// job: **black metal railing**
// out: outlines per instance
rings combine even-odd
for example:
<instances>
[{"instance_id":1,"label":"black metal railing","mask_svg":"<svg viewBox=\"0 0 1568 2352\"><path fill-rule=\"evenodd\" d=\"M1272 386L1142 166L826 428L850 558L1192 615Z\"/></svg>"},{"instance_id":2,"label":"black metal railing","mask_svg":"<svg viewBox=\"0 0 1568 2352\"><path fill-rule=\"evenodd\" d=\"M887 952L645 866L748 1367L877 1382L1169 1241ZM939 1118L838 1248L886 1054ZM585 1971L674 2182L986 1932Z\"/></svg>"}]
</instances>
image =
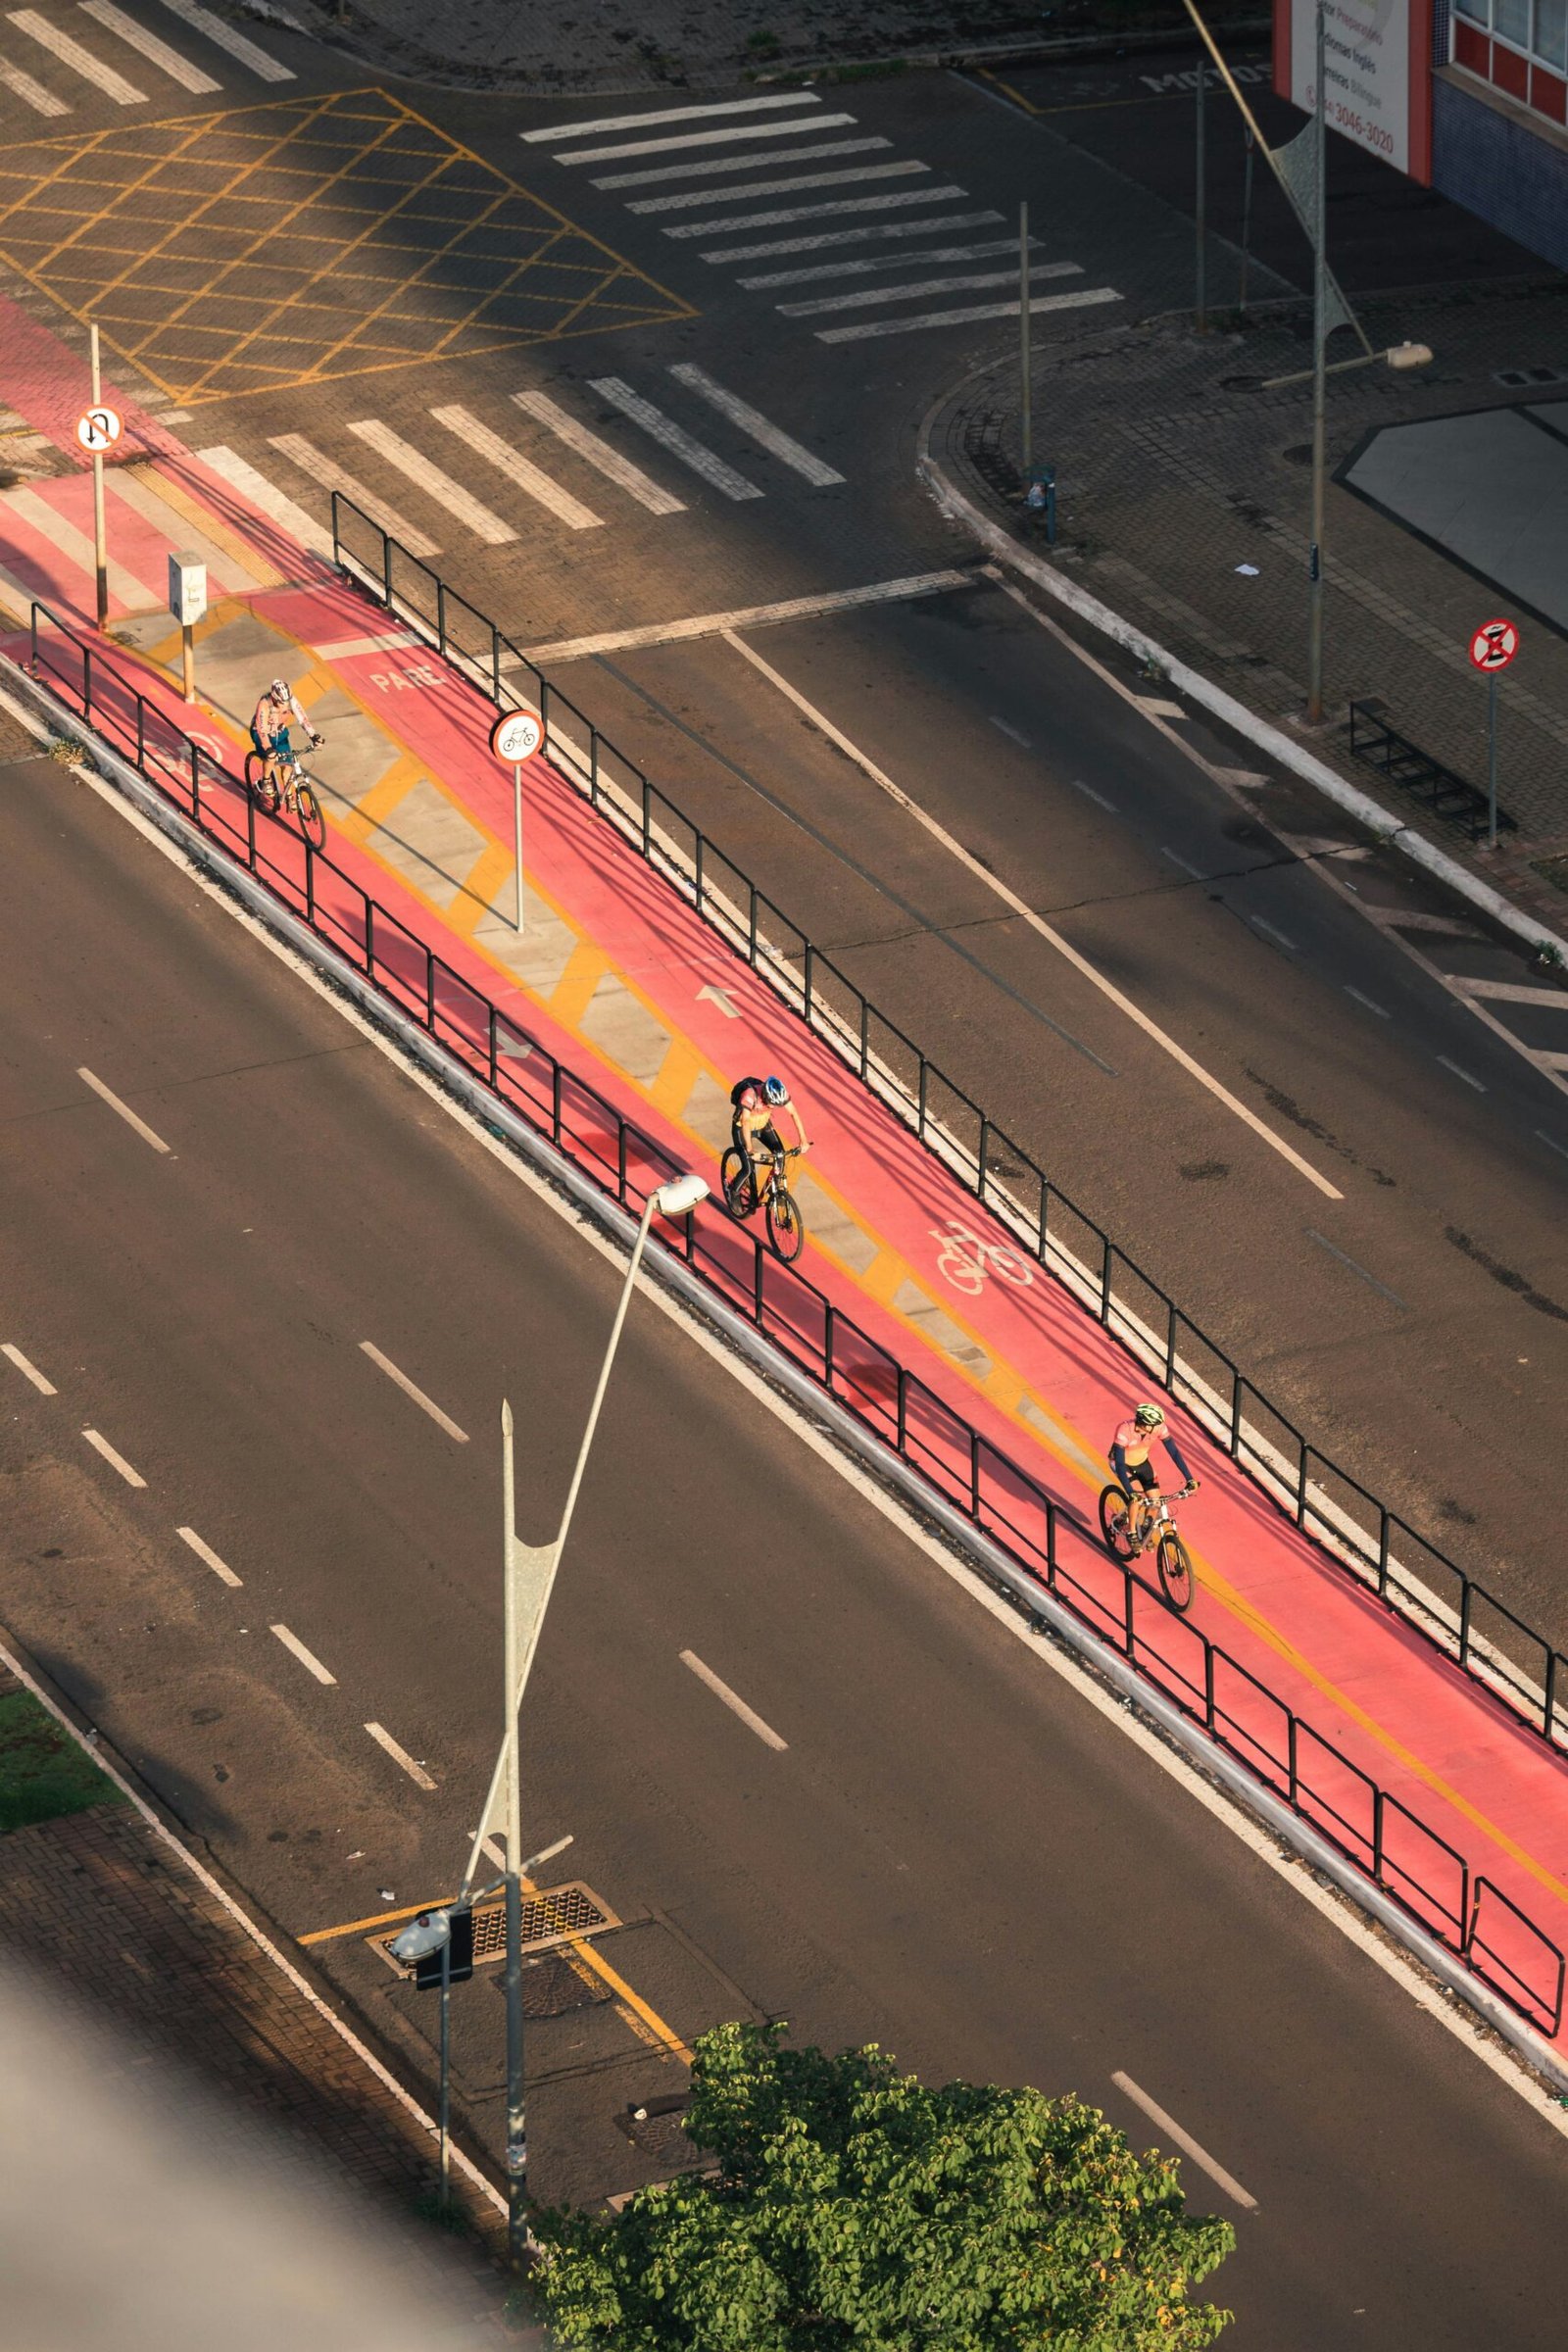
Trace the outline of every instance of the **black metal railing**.
<instances>
[{"instance_id":1,"label":"black metal railing","mask_svg":"<svg viewBox=\"0 0 1568 2352\"><path fill-rule=\"evenodd\" d=\"M1416 746L1387 723L1378 703L1352 701L1349 706L1350 755L1377 769L1394 784L1424 802L1442 821L1461 827L1473 842L1489 832L1491 820L1489 795ZM1495 820L1498 831L1517 831L1516 818L1499 808Z\"/></svg>"},{"instance_id":2,"label":"black metal railing","mask_svg":"<svg viewBox=\"0 0 1568 2352\"><path fill-rule=\"evenodd\" d=\"M333 543L341 569L427 639L453 667L499 707L531 699L544 717L546 749L559 771L842 1058L1078 1300L1152 1372L1305 1534L1556 1747L1568 1748L1568 1657L1306 1439L1174 1300L796 926L511 640L340 492L332 494Z\"/></svg>"},{"instance_id":3,"label":"black metal railing","mask_svg":"<svg viewBox=\"0 0 1568 2352\"><path fill-rule=\"evenodd\" d=\"M1465 1858L1162 1597L1134 1568L1111 1557L1080 1517L955 1410L794 1266L783 1265L753 1234L715 1209L661 1235L715 1299L739 1313L1010 1560L1020 1575L1000 1588L1027 1609L1032 1588L1050 1592L1537 2030L1554 2035L1562 2022L1563 1951ZM209 837L225 850L403 1014L412 1018L466 1071L623 1207L639 1215L651 1192L679 1172L673 1156L445 961L400 918L276 816L259 812L243 782L164 716L104 655L36 602L31 612L31 668Z\"/></svg>"}]
</instances>

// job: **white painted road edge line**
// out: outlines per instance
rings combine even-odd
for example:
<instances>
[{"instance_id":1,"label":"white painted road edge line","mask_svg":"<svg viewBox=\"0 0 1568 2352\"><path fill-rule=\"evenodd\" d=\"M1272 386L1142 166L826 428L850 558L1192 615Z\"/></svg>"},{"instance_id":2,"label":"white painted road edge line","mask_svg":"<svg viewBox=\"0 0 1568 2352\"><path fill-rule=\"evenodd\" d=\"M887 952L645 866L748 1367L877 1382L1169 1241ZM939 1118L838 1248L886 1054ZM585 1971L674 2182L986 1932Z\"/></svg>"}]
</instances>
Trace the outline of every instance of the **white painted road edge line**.
<instances>
[{"instance_id":1,"label":"white painted road edge line","mask_svg":"<svg viewBox=\"0 0 1568 2352\"><path fill-rule=\"evenodd\" d=\"M777 1752L786 1752L789 1743L740 1698L733 1690L690 1649L679 1652L681 1662L702 1682L765 1744Z\"/></svg>"},{"instance_id":2,"label":"white painted road edge line","mask_svg":"<svg viewBox=\"0 0 1568 2352\"><path fill-rule=\"evenodd\" d=\"M102 1435L94 1428L84 1427L81 1434L129 1485L137 1489L145 1489L147 1483Z\"/></svg>"},{"instance_id":3,"label":"white painted road edge line","mask_svg":"<svg viewBox=\"0 0 1568 2352\"><path fill-rule=\"evenodd\" d=\"M279 1641L308 1670L322 1685L335 1687L336 1679L302 1642L282 1623L274 1623L269 1629Z\"/></svg>"},{"instance_id":4,"label":"white painted road edge line","mask_svg":"<svg viewBox=\"0 0 1568 2352\"><path fill-rule=\"evenodd\" d=\"M0 1352L18 1368L42 1395L51 1396L58 1394L55 1386L42 1375L18 1347L7 1342L0 1348Z\"/></svg>"},{"instance_id":5,"label":"white painted road edge line","mask_svg":"<svg viewBox=\"0 0 1568 2352\"><path fill-rule=\"evenodd\" d=\"M1439 1063L1473 1089L1483 1093L1489 1091L1487 1085L1445 1054L1439 1054L1435 1057Z\"/></svg>"},{"instance_id":6,"label":"white painted road edge line","mask_svg":"<svg viewBox=\"0 0 1568 2352\"><path fill-rule=\"evenodd\" d=\"M1112 2073L1111 2080L1135 2105L1142 2109L1162 2132L1208 2175L1225 2193L1247 2211L1257 2211L1257 2201L1196 2140L1183 2130L1166 2111L1122 2071Z\"/></svg>"},{"instance_id":7,"label":"white painted road edge line","mask_svg":"<svg viewBox=\"0 0 1568 2352\"><path fill-rule=\"evenodd\" d=\"M360 1343L362 1350L397 1385L458 1443L469 1443L468 1435L373 1344L367 1340Z\"/></svg>"},{"instance_id":8,"label":"white painted road edge line","mask_svg":"<svg viewBox=\"0 0 1568 2352\"><path fill-rule=\"evenodd\" d=\"M971 574L956 569L875 583L862 588L793 599L777 604L710 614L527 648L525 660L537 665L588 658L599 654L638 650L746 628L774 625L800 618L816 617L864 606L913 598L972 586Z\"/></svg>"},{"instance_id":9,"label":"white painted road edge line","mask_svg":"<svg viewBox=\"0 0 1568 2352\"><path fill-rule=\"evenodd\" d=\"M93 1091L153 1148L161 1154L171 1155L171 1147L162 1139L110 1089L86 1067L79 1067L76 1074Z\"/></svg>"},{"instance_id":10,"label":"white painted road edge line","mask_svg":"<svg viewBox=\"0 0 1568 2352\"><path fill-rule=\"evenodd\" d=\"M333 2011L319 1993L250 1918L226 1890L171 1831L114 1762L95 1745L89 1752L73 1723L18 1658L0 1644L0 1662L19 1679L73 1742L90 1755L92 1763L116 1786L151 1831L312 2009L422 2132L434 2151L438 2141L437 2125L375 2055ZM455 2141L451 2159L469 2184L499 2214L506 2214L506 2200ZM110 786L106 795L114 806L119 799ZM184 858L176 861L191 871Z\"/></svg>"},{"instance_id":11,"label":"white painted road edge line","mask_svg":"<svg viewBox=\"0 0 1568 2352\"><path fill-rule=\"evenodd\" d=\"M987 888L1061 955L1072 966L1202 1086L1329 1199L1340 1200L1344 1195L1179 1045L1065 938L885 774L793 685L732 631L725 630L723 639L829 738L856 764Z\"/></svg>"},{"instance_id":12,"label":"white painted road edge line","mask_svg":"<svg viewBox=\"0 0 1568 2352\"><path fill-rule=\"evenodd\" d=\"M1280 728L1268 723L1066 576L1016 543L958 489L930 456L930 431L946 397L929 413L921 431L919 469L944 514L968 528L999 564L1007 564L1080 618L1150 666L1159 668L1170 687L1366 825L1379 839L1443 880L1458 894L1534 947L1549 947L1568 963L1568 936L1555 933L1522 910L1409 825L1401 822ZM1208 763L1177 735L1170 739L1206 770Z\"/></svg>"},{"instance_id":13,"label":"white painted road edge line","mask_svg":"<svg viewBox=\"0 0 1568 2352\"><path fill-rule=\"evenodd\" d=\"M378 1722L368 1722L364 1727L367 1732L418 1787L426 1790L433 1790L437 1784L428 1774L392 1737Z\"/></svg>"},{"instance_id":14,"label":"white painted road edge line","mask_svg":"<svg viewBox=\"0 0 1568 2352\"><path fill-rule=\"evenodd\" d=\"M186 1526L176 1527L175 1533L220 1579L230 1588L242 1589L242 1581L194 1530Z\"/></svg>"},{"instance_id":15,"label":"white painted road edge line","mask_svg":"<svg viewBox=\"0 0 1568 2352\"><path fill-rule=\"evenodd\" d=\"M681 1290L682 1271L654 1259L647 1295L651 1302L971 1599L1202 1808L1489 2072L1568 2143L1568 2103L1544 2089L1538 2070L1568 2095L1568 2068L1518 2018L1291 1815L1202 1743L1181 1716L1081 1628L1064 1624L1060 1641L1044 1637L971 1561L1004 1569L1004 1557L939 1502L933 1515L965 1548L961 1559L938 1538L901 1489L861 1466L866 1443L806 1378L768 1356L767 1375L749 1360L761 1347L743 1320L700 1314ZM408 1019L387 1012L354 969L272 904L241 867L205 843L159 794L106 747L99 747L106 773L81 770L86 786L331 1007L611 1266L622 1273L635 1228L520 1119L499 1134L488 1122L494 1107L460 1064L449 1062ZM134 1804L435 2140L434 2124L128 1788ZM71 725L74 714L0 657L0 704L43 741ZM500 2210L502 2199L458 2150L459 2164ZM8 1654L0 1652L61 1722L66 1720ZM483 1850L504 1869L500 1848L489 1838ZM470 1108L456 1091L466 1085L480 1108ZM1428 1968L1458 2004L1427 1980Z\"/></svg>"}]
</instances>

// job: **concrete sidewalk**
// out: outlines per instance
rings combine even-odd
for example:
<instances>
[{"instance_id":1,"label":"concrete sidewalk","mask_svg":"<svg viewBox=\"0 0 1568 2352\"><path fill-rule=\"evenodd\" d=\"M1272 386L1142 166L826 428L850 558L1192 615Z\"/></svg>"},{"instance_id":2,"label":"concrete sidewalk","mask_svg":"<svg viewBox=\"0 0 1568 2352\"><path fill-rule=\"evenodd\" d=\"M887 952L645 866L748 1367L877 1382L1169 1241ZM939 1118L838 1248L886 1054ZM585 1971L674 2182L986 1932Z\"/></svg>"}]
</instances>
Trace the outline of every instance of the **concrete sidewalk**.
<instances>
[{"instance_id":1,"label":"concrete sidewalk","mask_svg":"<svg viewBox=\"0 0 1568 2352\"><path fill-rule=\"evenodd\" d=\"M1436 351L1435 367L1414 377L1372 367L1329 379L1324 729L1303 729L1311 386L1262 393L1255 381L1311 367L1309 306L1272 303L1246 320L1216 312L1216 330L1200 338L1186 314L1049 346L1036 360L1034 456L1056 466L1059 537L1054 551L1022 516L1016 359L1010 354L959 385L931 429L931 458L964 495L1073 582L1270 723L1290 728L1308 750L1553 932L1568 921L1568 637L1512 606L1510 554L1498 550L1499 585L1478 575L1365 494L1401 479L1413 521L1456 503L1447 467L1453 432L1366 445L1378 430L1551 401L1568 381L1568 288L1557 279L1530 286L1417 292L1361 307L1373 346L1419 338ZM1519 826L1493 855L1349 755L1348 702L1380 698L1387 723L1484 790L1487 688L1467 658L1475 627L1513 609L1523 648L1500 685L1499 803ZM1552 433L1498 415L1462 429L1472 439L1517 431L1540 450L1544 497L1553 492L1562 446ZM1498 378L1537 369L1524 386ZM1330 360L1354 349L1342 333Z\"/></svg>"}]
</instances>

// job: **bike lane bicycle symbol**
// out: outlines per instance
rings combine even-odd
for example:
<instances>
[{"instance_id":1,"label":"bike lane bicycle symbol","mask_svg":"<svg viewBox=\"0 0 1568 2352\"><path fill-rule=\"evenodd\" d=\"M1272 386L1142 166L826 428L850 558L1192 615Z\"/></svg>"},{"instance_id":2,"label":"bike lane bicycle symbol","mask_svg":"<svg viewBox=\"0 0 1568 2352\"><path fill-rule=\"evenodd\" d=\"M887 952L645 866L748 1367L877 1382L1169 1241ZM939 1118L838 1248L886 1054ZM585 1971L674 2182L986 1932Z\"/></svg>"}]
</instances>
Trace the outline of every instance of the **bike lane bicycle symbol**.
<instances>
[{"instance_id":1,"label":"bike lane bicycle symbol","mask_svg":"<svg viewBox=\"0 0 1568 2352\"><path fill-rule=\"evenodd\" d=\"M1006 1244L985 1242L956 1220L950 1219L946 1228L929 1228L931 1238L940 1245L936 1269L954 1288L968 1297L978 1297L989 1275L995 1274L1013 1287L1030 1287L1034 1280L1034 1269L1024 1257Z\"/></svg>"}]
</instances>

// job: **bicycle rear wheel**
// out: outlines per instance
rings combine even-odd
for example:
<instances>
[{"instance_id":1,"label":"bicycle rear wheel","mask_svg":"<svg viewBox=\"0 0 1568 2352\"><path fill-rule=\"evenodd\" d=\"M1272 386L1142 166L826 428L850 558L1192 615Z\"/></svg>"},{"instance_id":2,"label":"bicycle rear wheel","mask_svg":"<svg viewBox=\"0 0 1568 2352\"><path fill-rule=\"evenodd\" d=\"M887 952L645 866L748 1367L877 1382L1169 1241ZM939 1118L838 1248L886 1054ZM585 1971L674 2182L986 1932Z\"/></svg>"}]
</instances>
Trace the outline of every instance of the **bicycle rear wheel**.
<instances>
[{"instance_id":1,"label":"bicycle rear wheel","mask_svg":"<svg viewBox=\"0 0 1568 2352\"><path fill-rule=\"evenodd\" d=\"M722 1195L731 1217L743 1220L755 1213L758 1203L755 1170L738 1151L731 1147L722 1155L720 1171Z\"/></svg>"},{"instance_id":2,"label":"bicycle rear wheel","mask_svg":"<svg viewBox=\"0 0 1568 2352\"><path fill-rule=\"evenodd\" d=\"M805 1240L804 1218L792 1195L775 1187L769 1194L766 1204L766 1217L769 1240L776 1255L785 1263L791 1263L800 1255Z\"/></svg>"},{"instance_id":3,"label":"bicycle rear wheel","mask_svg":"<svg viewBox=\"0 0 1568 2352\"><path fill-rule=\"evenodd\" d=\"M244 771L247 788L263 808L274 813L278 804L278 791L275 779L265 758L254 751L246 755Z\"/></svg>"},{"instance_id":4,"label":"bicycle rear wheel","mask_svg":"<svg viewBox=\"0 0 1568 2352\"><path fill-rule=\"evenodd\" d=\"M326 827L319 802L309 780L302 778L297 788L296 800L302 834L318 851L324 847Z\"/></svg>"},{"instance_id":5,"label":"bicycle rear wheel","mask_svg":"<svg viewBox=\"0 0 1568 2352\"><path fill-rule=\"evenodd\" d=\"M1121 1487L1113 1482L1103 1489L1099 1499L1099 1513L1102 1539L1108 1551L1122 1561L1132 1560L1139 1548L1135 1536L1130 1503Z\"/></svg>"},{"instance_id":6,"label":"bicycle rear wheel","mask_svg":"<svg viewBox=\"0 0 1568 2352\"><path fill-rule=\"evenodd\" d=\"M1182 1540L1173 1530L1166 1530L1159 1538L1156 1553L1156 1564L1160 1585L1169 1603L1176 1611L1184 1613L1191 1605L1195 1589L1194 1573L1191 1558Z\"/></svg>"}]
</instances>

